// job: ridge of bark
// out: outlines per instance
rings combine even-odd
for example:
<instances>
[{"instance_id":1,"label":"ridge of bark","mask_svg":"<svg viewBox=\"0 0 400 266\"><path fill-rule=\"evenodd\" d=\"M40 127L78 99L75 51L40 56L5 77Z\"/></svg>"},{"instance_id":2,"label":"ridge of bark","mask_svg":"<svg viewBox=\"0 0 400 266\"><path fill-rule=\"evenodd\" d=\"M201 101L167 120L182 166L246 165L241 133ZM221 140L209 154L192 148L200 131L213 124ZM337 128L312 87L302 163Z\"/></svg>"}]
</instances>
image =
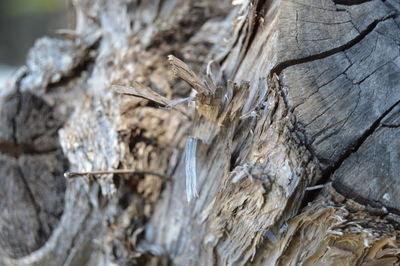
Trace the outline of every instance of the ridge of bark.
<instances>
[{"instance_id":1,"label":"ridge of bark","mask_svg":"<svg viewBox=\"0 0 400 266\"><path fill-rule=\"evenodd\" d=\"M72 238L70 244L68 248L68 252L66 252L67 256L66 256L64 261L62 265L70 265L70 261L69 263L66 263L72 259L73 259L73 254L74 256L73 250L76 244L76 243L79 239L80 230L78 230ZM86 223L86 222L89 217L89 215L92 210L92 207L89 203L89 212L87 213L86 214L82 222L81 223L82 225Z\"/></svg>"}]
</instances>

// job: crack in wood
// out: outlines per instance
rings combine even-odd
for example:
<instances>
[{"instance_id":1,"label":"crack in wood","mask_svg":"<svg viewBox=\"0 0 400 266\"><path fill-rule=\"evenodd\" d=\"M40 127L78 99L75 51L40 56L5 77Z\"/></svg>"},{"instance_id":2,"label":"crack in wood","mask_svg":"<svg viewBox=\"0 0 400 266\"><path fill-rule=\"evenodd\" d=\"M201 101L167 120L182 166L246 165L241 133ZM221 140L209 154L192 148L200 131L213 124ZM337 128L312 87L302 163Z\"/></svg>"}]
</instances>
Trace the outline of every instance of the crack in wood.
<instances>
[{"instance_id":1,"label":"crack in wood","mask_svg":"<svg viewBox=\"0 0 400 266\"><path fill-rule=\"evenodd\" d=\"M17 135L17 118L20 112L21 108L21 94L20 89L22 80L28 75L28 71L24 70L17 79L15 86L15 95L17 103L16 106L16 111L14 116L12 120L12 124L13 132L12 136L14 144L16 145L18 144Z\"/></svg>"},{"instance_id":2,"label":"crack in wood","mask_svg":"<svg viewBox=\"0 0 400 266\"><path fill-rule=\"evenodd\" d=\"M348 147L344 153L334 165L328 166L326 170L322 173L322 176L318 184L325 184L331 181L331 178L335 171L340 168L340 167L347 158L352 154L358 151L359 149L369 136L371 136L375 131L381 124L380 122L397 106L400 104L400 100L399 100L389 108L372 124L370 128L363 133L360 138L353 142L353 144Z\"/></svg>"},{"instance_id":3,"label":"crack in wood","mask_svg":"<svg viewBox=\"0 0 400 266\"><path fill-rule=\"evenodd\" d=\"M101 38L100 36L93 44L86 48L85 55L84 53L83 58L80 63L71 70L67 75L63 75L57 82L55 82L47 84L46 91L48 91L54 88L58 87L63 86L71 81L79 78L83 72L89 69L93 65L95 61L95 57L92 56L91 53L97 50L100 44Z\"/></svg>"},{"instance_id":4,"label":"crack in wood","mask_svg":"<svg viewBox=\"0 0 400 266\"><path fill-rule=\"evenodd\" d=\"M56 152L59 148L57 147L40 150L38 149L33 145L24 143L18 144L4 142L0 142L0 152L4 154L7 154L16 158L24 154L29 155L38 155Z\"/></svg>"},{"instance_id":5,"label":"crack in wood","mask_svg":"<svg viewBox=\"0 0 400 266\"><path fill-rule=\"evenodd\" d=\"M44 226L40 218L40 215L41 209L34 196L34 194L29 185L29 183L26 179L22 169L18 162L17 163L17 170L24 185L28 193L28 197L29 197L32 203L36 213L35 217L37 221L38 225L38 234L40 241L39 239L38 244L40 247L47 238L44 228Z\"/></svg>"},{"instance_id":6,"label":"crack in wood","mask_svg":"<svg viewBox=\"0 0 400 266\"><path fill-rule=\"evenodd\" d=\"M334 3L337 4L350 6L351 5L357 5L368 2L373 1L371 0L333 0Z\"/></svg>"},{"instance_id":7,"label":"crack in wood","mask_svg":"<svg viewBox=\"0 0 400 266\"><path fill-rule=\"evenodd\" d=\"M368 25L366 29L362 31L353 39L346 43L342 45L326 51L316 54L300 58L288 60L277 64L276 66L271 69L270 73L275 73L279 76L283 70L291 66L304 63L322 59L330 56L339 52L345 51L361 41L370 33L373 31L378 24L385 21L396 17L396 14L391 13L383 18L376 20L372 23Z\"/></svg>"},{"instance_id":8,"label":"crack in wood","mask_svg":"<svg viewBox=\"0 0 400 266\"><path fill-rule=\"evenodd\" d=\"M252 15L250 22L249 29L250 34L248 38L247 37L245 41L246 45L244 49L244 53L243 54L239 60L240 61L244 58L245 58L248 52L249 51L254 40L260 27L261 23L260 19L257 17L261 14L266 14L268 10L263 10L265 6L266 2L266 0L259 0L256 7L253 12Z\"/></svg>"}]
</instances>

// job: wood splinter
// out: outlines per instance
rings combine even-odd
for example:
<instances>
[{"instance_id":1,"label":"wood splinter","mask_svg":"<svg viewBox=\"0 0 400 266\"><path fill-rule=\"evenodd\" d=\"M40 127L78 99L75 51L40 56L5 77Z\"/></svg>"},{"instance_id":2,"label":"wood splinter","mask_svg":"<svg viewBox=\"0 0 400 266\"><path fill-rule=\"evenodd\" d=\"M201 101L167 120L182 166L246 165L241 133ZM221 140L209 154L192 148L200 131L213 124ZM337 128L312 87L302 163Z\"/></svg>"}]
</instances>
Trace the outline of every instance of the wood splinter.
<instances>
[{"instance_id":1,"label":"wood splinter","mask_svg":"<svg viewBox=\"0 0 400 266\"><path fill-rule=\"evenodd\" d=\"M153 172L148 171L128 170L110 170L106 171L95 171L75 172L65 172L64 175L65 178L75 178L88 175L96 175L115 174L144 174L156 176L169 180L173 180L170 178L168 178L161 174Z\"/></svg>"}]
</instances>

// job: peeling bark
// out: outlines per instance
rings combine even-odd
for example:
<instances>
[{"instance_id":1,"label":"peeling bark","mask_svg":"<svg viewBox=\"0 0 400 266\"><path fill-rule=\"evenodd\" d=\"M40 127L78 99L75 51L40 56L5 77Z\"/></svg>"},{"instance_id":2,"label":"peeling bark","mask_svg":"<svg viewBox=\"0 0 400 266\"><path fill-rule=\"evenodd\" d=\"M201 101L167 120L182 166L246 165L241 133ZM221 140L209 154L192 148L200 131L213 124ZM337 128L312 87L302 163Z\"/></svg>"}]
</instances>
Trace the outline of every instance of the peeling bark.
<instances>
[{"instance_id":1,"label":"peeling bark","mask_svg":"<svg viewBox=\"0 0 400 266\"><path fill-rule=\"evenodd\" d=\"M60 31L59 37L39 39L29 54L26 64L0 93L0 119L5 126L0 131L0 193L6 198L0 205L0 264L11 265L236 265L396 265L399 261L399 188L399 127L400 35L399 4L393 0L354 1L310 0L198 1L172 0L130 1L75 0L76 28L72 31Z\"/></svg>"}]
</instances>

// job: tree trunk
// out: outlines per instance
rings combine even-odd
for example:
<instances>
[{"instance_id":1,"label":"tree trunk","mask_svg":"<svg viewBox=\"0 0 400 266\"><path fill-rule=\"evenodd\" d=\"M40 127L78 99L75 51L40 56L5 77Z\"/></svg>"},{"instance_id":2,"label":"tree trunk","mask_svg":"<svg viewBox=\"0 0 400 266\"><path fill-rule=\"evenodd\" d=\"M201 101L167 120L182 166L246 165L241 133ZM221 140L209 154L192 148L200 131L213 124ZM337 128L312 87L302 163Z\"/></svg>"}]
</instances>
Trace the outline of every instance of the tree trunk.
<instances>
[{"instance_id":1,"label":"tree trunk","mask_svg":"<svg viewBox=\"0 0 400 266\"><path fill-rule=\"evenodd\" d=\"M320 0L256 0L214 1L162 0L134 1L74 0L76 29L59 31L57 37L39 39L29 53L26 64L0 93L0 171L0 265L210 265L398 265L400 258L399 240L400 206L400 140L400 3L396 0ZM118 170L115 174L80 174L75 172Z\"/></svg>"}]
</instances>

